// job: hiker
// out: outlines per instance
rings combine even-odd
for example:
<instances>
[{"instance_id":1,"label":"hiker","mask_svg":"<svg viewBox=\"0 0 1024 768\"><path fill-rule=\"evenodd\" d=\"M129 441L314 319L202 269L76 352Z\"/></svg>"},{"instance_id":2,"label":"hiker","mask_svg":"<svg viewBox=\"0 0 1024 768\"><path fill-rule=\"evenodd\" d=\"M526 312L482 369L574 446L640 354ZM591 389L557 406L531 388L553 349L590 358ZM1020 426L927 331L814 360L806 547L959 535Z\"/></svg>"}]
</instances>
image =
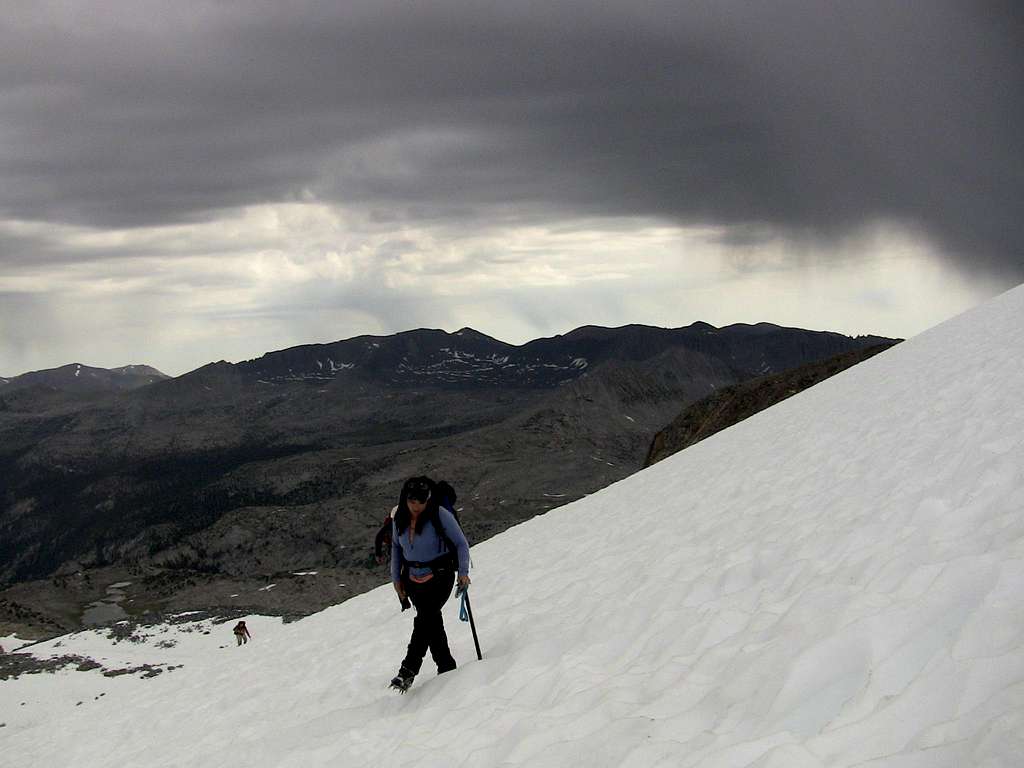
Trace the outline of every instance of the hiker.
<instances>
[{"instance_id":1,"label":"hiker","mask_svg":"<svg viewBox=\"0 0 1024 768\"><path fill-rule=\"evenodd\" d=\"M427 477L421 476L408 479L403 486L393 524L391 572L393 584L404 610L412 603L416 609L412 635L398 674L391 682L391 686L405 693L420 670L425 655L428 649L440 675L457 667L450 651L441 611L451 592L457 576L460 591L469 586L469 545L453 512L440 504L436 485Z\"/></svg>"},{"instance_id":2,"label":"hiker","mask_svg":"<svg viewBox=\"0 0 1024 768\"><path fill-rule=\"evenodd\" d=\"M237 642L237 646L247 643L251 636L244 621L239 621L233 630Z\"/></svg>"},{"instance_id":3,"label":"hiker","mask_svg":"<svg viewBox=\"0 0 1024 768\"><path fill-rule=\"evenodd\" d=\"M393 520L398 509L397 505L393 506L375 535L374 548L375 559L378 564L384 564L390 560L392 538ZM439 505L453 512L457 495L453 487L447 482L442 480L435 484L435 491Z\"/></svg>"}]
</instances>

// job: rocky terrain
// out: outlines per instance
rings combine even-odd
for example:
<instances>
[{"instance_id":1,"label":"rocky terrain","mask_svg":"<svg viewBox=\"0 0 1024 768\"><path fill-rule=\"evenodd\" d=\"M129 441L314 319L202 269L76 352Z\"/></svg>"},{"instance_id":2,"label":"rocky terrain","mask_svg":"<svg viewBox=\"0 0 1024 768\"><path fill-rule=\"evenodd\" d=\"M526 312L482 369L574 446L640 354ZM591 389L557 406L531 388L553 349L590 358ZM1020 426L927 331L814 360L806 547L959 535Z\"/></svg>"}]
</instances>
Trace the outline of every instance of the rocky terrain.
<instances>
[{"instance_id":1,"label":"rocky terrain","mask_svg":"<svg viewBox=\"0 0 1024 768\"><path fill-rule=\"evenodd\" d=\"M39 383L0 393L0 581L0 625L51 633L119 614L100 610L105 602L128 615L211 607L285 613L314 611L383 582L387 572L369 555L372 537L404 477L423 472L453 482L460 495L461 518L472 541L480 541L512 525L615 482L640 468L654 435L686 405L741 381L884 342L879 337L852 337L765 325L718 328L700 323L682 329L585 327L561 336L513 347L466 328L453 334L428 330L292 348L239 364L214 363L182 376L131 389L77 394Z\"/></svg>"}]
</instances>

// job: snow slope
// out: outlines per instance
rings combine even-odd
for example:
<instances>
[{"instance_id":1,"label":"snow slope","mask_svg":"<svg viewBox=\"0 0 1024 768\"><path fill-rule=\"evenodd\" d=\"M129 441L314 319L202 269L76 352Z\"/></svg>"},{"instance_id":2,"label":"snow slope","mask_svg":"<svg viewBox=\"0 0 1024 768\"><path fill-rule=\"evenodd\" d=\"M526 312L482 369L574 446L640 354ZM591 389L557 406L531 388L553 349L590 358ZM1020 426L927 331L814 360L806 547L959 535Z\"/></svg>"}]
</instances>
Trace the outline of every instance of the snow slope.
<instances>
[{"instance_id":1,"label":"snow slope","mask_svg":"<svg viewBox=\"0 0 1024 768\"><path fill-rule=\"evenodd\" d=\"M8 636L0 636L0 648L2 648L9 652L13 651L33 641L28 639L18 637L16 633Z\"/></svg>"},{"instance_id":2,"label":"snow slope","mask_svg":"<svg viewBox=\"0 0 1024 768\"><path fill-rule=\"evenodd\" d=\"M0 683L0 716L4 763L13 766L484 766L700 766L786 768L829 766L1019 766L1024 764L1024 442L1024 288L1018 288L835 377L587 499L562 507L474 547L473 604L486 660L474 661L471 637L451 600L445 617L460 669L439 679L426 669L405 698L385 688L401 659L412 621L386 586L294 624L251 616L252 644L235 649L229 625L171 627L137 643L114 643L93 631L31 648L37 654L79 651L112 663L184 664L151 679L67 670Z\"/></svg>"}]
</instances>

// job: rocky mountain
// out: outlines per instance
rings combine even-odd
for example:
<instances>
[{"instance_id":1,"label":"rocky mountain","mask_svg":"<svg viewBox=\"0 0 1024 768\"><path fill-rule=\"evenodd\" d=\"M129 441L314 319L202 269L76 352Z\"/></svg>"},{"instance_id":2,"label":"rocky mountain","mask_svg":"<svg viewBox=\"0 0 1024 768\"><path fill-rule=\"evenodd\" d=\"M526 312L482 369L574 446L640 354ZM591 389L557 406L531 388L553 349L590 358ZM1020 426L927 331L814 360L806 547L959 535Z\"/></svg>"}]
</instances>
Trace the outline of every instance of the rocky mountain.
<instances>
[{"instance_id":1,"label":"rocky mountain","mask_svg":"<svg viewBox=\"0 0 1024 768\"><path fill-rule=\"evenodd\" d=\"M30 372L11 378L0 377L0 397L7 396L16 391L33 388L71 393L86 394L128 391L170 378L154 368L146 365L131 365L110 369L96 368L75 363L56 368Z\"/></svg>"},{"instance_id":2,"label":"rocky mountain","mask_svg":"<svg viewBox=\"0 0 1024 768\"><path fill-rule=\"evenodd\" d=\"M609 361L636 361L648 359L677 346L722 359L739 370L766 373L783 370L804 362L811 348L817 353L828 348L837 353L848 348L849 339L841 335L784 328L766 323L755 325L736 324L719 329L705 323L697 323L681 329L667 329L636 325L613 328L585 326L564 335L534 340L517 348L468 328L449 334L439 330L420 329L385 337L363 336L330 344L301 346L268 354L232 367L242 379L264 381L333 381L348 373L371 381L406 387L420 385L464 386L475 389L491 386L545 389L572 381L591 368ZM864 337L857 343L870 343L871 337Z\"/></svg>"},{"instance_id":3,"label":"rocky mountain","mask_svg":"<svg viewBox=\"0 0 1024 768\"><path fill-rule=\"evenodd\" d=\"M845 353L822 361L808 364L777 374L758 377L723 389L688 406L667 426L654 436L644 462L645 468L755 414L891 347L892 341Z\"/></svg>"},{"instance_id":4,"label":"rocky mountain","mask_svg":"<svg viewBox=\"0 0 1024 768\"><path fill-rule=\"evenodd\" d=\"M368 559L369 541L403 478L423 472L451 480L459 491L464 525L474 542L639 470L653 435L689 403L748 378L877 344L885 340L759 325L717 328L701 323L681 329L588 327L515 347L466 328L452 334L428 329L291 348L238 364L221 362L135 389L107 392L86 401L23 399L0 388L0 580L13 586L0 602L62 605L60 621L78 621L82 599L96 599L78 573L94 574L98 586L108 571L116 582L132 571L139 605L238 605L239 593L261 610L313 610L386 579L384 570ZM315 589L288 574L329 568L335 588Z\"/></svg>"}]
</instances>

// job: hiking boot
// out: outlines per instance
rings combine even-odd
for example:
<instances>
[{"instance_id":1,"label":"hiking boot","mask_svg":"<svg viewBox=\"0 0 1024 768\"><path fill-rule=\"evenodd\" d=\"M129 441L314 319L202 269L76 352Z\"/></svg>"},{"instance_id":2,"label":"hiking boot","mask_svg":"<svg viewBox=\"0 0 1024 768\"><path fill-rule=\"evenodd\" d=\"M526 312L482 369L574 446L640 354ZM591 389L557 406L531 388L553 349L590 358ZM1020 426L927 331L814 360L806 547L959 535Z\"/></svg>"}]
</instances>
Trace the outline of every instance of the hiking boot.
<instances>
[{"instance_id":1,"label":"hiking boot","mask_svg":"<svg viewBox=\"0 0 1024 768\"><path fill-rule=\"evenodd\" d=\"M390 687L399 691L404 694L410 687L414 679L416 674L403 665L400 669L398 674L391 680Z\"/></svg>"}]
</instances>

